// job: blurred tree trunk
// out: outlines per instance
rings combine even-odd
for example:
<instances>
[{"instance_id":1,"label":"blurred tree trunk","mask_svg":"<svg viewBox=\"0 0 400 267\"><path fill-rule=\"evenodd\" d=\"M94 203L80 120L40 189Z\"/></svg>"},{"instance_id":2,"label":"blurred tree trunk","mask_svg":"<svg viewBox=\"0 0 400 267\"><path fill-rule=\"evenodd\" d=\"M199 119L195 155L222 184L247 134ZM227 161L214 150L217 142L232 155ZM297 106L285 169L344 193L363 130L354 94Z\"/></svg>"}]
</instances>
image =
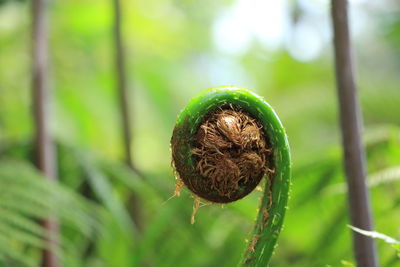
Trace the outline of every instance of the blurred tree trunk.
<instances>
[{"instance_id":1,"label":"blurred tree trunk","mask_svg":"<svg viewBox=\"0 0 400 267\"><path fill-rule=\"evenodd\" d=\"M332 0L332 17L333 21L337 88L339 100L340 116L344 154L345 171L347 176L348 196L351 224L356 227L366 230L373 230L373 225L368 190L366 183L366 172L365 153L361 139L362 127L362 116L360 110L353 70L351 43L348 23L347 0ZM370 267L377 266L377 257L374 239L360 234L353 231L353 244L357 265L361 267Z\"/></svg>"},{"instance_id":2,"label":"blurred tree trunk","mask_svg":"<svg viewBox=\"0 0 400 267\"><path fill-rule=\"evenodd\" d=\"M56 179L56 170L54 154L54 147L50 133L49 126L50 121L48 107L49 109L48 76L48 66L47 61L48 49L46 0L33 0L32 5L32 95L33 113L35 133L35 158L37 167L44 175L48 180ZM44 226L49 232L48 242L49 248L43 251L42 267L54 267L59 266L58 258L54 252L57 245L58 233L58 224L56 218L50 218L42 222Z\"/></svg>"},{"instance_id":3,"label":"blurred tree trunk","mask_svg":"<svg viewBox=\"0 0 400 267\"><path fill-rule=\"evenodd\" d=\"M117 88L119 95L120 111L122 124L123 140L124 151L126 164L139 175L140 175L134 164L132 156L132 143L131 106L129 100L129 92L127 82L125 60L127 56L125 52L122 36L122 21L121 0L113 0L114 12L114 34L115 56ZM128 203L131 216L139 231L139 233L143 226L142 219L142 212L139 198L133 193L132 193Z\"/></svg>"}]
</instances>

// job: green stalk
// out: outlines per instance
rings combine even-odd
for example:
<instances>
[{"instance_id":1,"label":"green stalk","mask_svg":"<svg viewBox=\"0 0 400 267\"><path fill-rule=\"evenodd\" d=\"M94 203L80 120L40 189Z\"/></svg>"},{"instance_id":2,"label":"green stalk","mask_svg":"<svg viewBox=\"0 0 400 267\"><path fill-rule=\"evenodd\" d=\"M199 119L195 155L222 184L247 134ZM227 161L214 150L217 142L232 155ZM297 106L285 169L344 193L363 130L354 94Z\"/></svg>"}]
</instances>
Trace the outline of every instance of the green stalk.
<instances>
[{"instance_id":1,"label":"green stalk","mask_svg":"<svg viewBox=\"0 0 400 267\"><path fill-rule=\"evenodd\" d=\"M262 124L265 133L273 149L273 161L274 173L268 177L265 187L252 237L248 244L240 263L243 266L266 266L271 258L278 237L282 227L288 199L290 183L291 164L289 144L283 127L278 117L270 105L260 97L246 89L234 87L221 86L209 89L192 99L182 112L177 120L172 140L180 140L178 147L172 148L176 151L174 161L175 164L182 164L190 171L195 169L194 163L192 159L192 141L197 130L202 122L204 116L218 107L230 104L240 107L251 115Z\"/></svg>"}]
</instances>

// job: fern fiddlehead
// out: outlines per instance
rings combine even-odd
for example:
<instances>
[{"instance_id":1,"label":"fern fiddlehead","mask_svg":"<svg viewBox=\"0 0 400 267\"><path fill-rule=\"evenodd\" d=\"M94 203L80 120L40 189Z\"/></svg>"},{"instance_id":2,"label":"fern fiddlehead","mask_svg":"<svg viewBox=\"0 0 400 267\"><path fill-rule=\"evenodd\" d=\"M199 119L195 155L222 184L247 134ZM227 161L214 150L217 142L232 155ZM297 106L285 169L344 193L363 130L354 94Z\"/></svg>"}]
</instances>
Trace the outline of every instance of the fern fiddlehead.
<instances>
[{"instance_id":1,"label":"fern fiddlehead","mask_svg":"<svg viewBox=\"0 0 400 267\"><path fill-rule=\"evenodd\" d=\"M283 223L289 194L291 161L289 147L285 131L278 117L270 105L259 96L243 88L221 86L207 90L191 100L178 117L171 140L172 155L173 165L180 180L197 196L208 201L219 203L226 203L235 201L247 195L255 188L262 178L266 177L265 189L260 205L252 237L239 265L246 266L266 266L272 254Z\"/></svg>"}]
</instances>

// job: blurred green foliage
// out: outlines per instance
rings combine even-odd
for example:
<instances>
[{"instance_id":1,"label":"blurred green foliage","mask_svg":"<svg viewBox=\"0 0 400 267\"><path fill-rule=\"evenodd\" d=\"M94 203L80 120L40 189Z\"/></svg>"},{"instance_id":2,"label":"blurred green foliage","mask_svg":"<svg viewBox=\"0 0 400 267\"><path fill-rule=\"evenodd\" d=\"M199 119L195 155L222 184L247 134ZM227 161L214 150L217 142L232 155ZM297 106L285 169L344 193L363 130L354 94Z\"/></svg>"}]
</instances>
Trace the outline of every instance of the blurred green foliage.
<instances>
[{"instance_id":1,"label":"blurred green foliage","mask_svg":"<svg viewBox=\"0 0 400 267\"><path fill-rule=\"evenodd\" d=\"M112 36L112 1L81 1L51 1L49 7L50 15L52 132L57 144L60 185L47 184L32 167L32 137L33 133L30 94L30 34L29 1L0 1L0 265L13 266L25 265L38 266L45 233L36 220L55 210L61 221L61 245L58 253L66 266L234 266L238 263L256 215L260 192L255 192L243 200L224 206L213 205L199 209L194 226L189 224L193 199L185 189L180 197L165 202L174 192L174 179L170 163L169 141L177 114L190 98L206 88L224 84L251 87L274 107L286 128L293 153L293 185L285 224L271 266L350 266L353 260L343 172L329 26L329 6L326 1L313 0L314 9L305 1L285 1L284 9L290 22L283 39L277 46L269 46L255 37L239 52L222 51L215 42L215 24L241 1L141 0L123 2L124 37L128 55L127 59L133 118L133 157L136 165L143 175L142 179L122 164L122 137L115 81ZM400 103L399 74L400 6L396 1L386 0L369 6L367 1L353 1L354 33L360 97L364 118L370 188L376 231L399 239L400 197ZM299 49L291 39L297 24L317 28L320 23L322 28L319 53L305 60L297 55L308 51ZM143 206L145 228L140 232L131 219L129 201L132 192L138 195ZM396 250L381 241L377 241L381 266L400 266ZM276 25L264 25L266 30Z\"/></svg>"}]
</instances>

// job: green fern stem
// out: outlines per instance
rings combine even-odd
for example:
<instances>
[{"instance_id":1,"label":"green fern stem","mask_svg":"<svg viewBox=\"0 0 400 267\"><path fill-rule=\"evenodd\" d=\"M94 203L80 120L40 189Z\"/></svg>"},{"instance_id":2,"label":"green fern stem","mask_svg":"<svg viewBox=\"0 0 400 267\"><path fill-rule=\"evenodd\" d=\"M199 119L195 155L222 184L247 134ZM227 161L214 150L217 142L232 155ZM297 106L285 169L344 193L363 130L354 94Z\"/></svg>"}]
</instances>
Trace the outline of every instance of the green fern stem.
<instances>
[{"instance_id":1,"label":"green fern stem","mask_svg":"<svg viewBox=\"0 0 400 267\"><path fill-rule=\"evenodd\" d=\"M243 266L266 266L271 258L278 237L282 227L289 194L291 166L290 151L288 141L283 127L278 117L272 108L267 102L257 95L246 89L228 86L222 86L209 89L192 99L186 107L181 113L178 118L171 141L173 153L173 161L176 168L188 170L194 173L195 167L195 163L192 157L192 149L193 139L205 116L217 108L222 106L231 105L238 107L247 112L262 125L262 128L273 150L272 161L273 173L267 175L264 193L260 205L252 237L249 241L240 263ZM200 179L195 174L189 179ZM178 176L186 175L178 170Z\"/></svg>"}]
</instances>

